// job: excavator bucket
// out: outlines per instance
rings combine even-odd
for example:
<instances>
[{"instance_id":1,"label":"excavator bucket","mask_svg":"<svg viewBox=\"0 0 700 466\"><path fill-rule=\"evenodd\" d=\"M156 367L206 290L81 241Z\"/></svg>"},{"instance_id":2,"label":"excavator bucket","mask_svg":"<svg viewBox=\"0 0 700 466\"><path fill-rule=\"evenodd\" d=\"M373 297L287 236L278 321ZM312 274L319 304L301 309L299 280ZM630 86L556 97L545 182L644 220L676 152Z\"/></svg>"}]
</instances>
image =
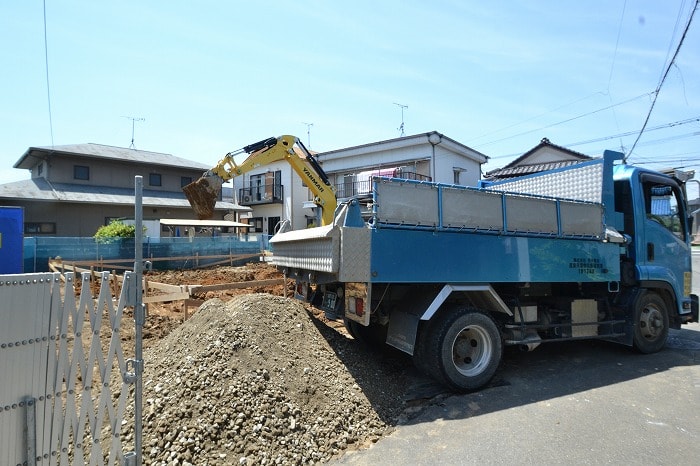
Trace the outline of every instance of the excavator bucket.
<instances>
[{"instance_id":1,"label":"excavator bucket","mask_svg":"<svg viewBox=\"0 0 700 466\"><path fill-rule=\"evenodd\" d=\"M185 195L197 216L201 220L211 218L214 213L214 209L216 202L219 198L219 194L224 180L219 176L212 173L205 173L202 177L182 188Z\"/></svg>"}]
</instances>

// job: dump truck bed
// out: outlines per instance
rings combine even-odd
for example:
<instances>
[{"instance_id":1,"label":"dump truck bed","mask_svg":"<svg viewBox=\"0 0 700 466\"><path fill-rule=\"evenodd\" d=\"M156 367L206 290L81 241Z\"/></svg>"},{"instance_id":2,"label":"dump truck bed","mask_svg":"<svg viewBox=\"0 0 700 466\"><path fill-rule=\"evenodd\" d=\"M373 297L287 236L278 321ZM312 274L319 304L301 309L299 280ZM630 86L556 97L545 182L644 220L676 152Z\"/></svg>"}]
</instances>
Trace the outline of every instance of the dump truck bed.
<instances>
[{"instance_id":1,"label":"dump truck bed","mask_svg":"<svg viewBox=\"0 0 700 466\"><path fill-rule=\"evenodd\" d=\"M600 179L604 175L605 165L603 159L577 167L578 173L569 170L533 177L529 180L517 179L522 190L534 191L537 184L551 190L556 178L580 178L589 173L599 188L592 190L584 186L587 200L561 198L529 192L513 192L501 190L513 187L513 182L476 188L389 178L373 178L373 215L367 224L357 221L359 206L348 204L339 209L334 225L278 234L271 240L274 264L296 271L342 282L411 283L563 282L619 281L619 257L621 236L605 225L603 204L590 199L602 199L605 191ZM559 183L568 190L572 183Z\"/></svg>"}]
</instances>

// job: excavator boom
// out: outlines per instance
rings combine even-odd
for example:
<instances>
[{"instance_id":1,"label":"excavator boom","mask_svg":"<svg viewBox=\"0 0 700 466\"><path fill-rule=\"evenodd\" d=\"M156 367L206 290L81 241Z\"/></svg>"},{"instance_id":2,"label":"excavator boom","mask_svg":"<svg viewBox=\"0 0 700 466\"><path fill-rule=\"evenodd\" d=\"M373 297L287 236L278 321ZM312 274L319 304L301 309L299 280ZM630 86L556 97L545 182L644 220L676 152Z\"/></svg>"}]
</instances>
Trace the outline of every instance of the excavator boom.
<instances>
[{"instance_id":1,"label":"excavator boom","mask_svg":"<svg viewBox=\"0 0 700 466\"><path fill-rule=\"evenodd\" d=\"M304 146L299 139L293 136L286 135L276 138L272 137L247 146L238 151L229 153L218 162L216 166L204 173L199 179L183 188L184 193L199 219L207 219L213 216L216 202L219 197L223 183L236 176L243 174L261 166L280 160L286 160L292 168L305 182L314 195L314 201L321 209L322 216L321 223L326 226L332 222L337 201L334 190L328 178L318 162ZM243 153L249 153L248 157L239 165L235 163L234 156Z\"/></svg>"}]
</instances>

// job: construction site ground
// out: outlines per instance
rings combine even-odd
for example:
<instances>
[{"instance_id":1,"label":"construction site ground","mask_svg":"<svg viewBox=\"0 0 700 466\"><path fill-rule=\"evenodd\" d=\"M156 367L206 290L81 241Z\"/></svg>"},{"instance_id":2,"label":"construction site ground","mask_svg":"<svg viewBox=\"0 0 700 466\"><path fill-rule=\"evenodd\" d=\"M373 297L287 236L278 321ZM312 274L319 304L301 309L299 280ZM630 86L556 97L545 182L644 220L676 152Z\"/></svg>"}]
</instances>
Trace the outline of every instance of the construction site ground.
<instances>
[{"instance_id":1,"label":"construction site ground","mask_svg":"<svg viewBox=\"0 0 700 466\"><path fill-rule=\"evenodd\" d=\"M341 320L328 319L324 312L292 298L293 282L281 284L209 291L193 297L203 301L202 306L185 309L184 301L149 304L144 333L144 464L315 464L341 457L346 451L366 448L390 432L402 420L415 416L443 390L418 376L408 356L389 348L369 348L349 336ZM247 266L145 273L146 281L178 285L213 285L236 282L258 282L283 277L272 265L252 262ZM125 352L130 353L130 335L123 334ZM129 444L131 432L128 428L122 433L125 443Z\"/></svg>"}]
</instances>

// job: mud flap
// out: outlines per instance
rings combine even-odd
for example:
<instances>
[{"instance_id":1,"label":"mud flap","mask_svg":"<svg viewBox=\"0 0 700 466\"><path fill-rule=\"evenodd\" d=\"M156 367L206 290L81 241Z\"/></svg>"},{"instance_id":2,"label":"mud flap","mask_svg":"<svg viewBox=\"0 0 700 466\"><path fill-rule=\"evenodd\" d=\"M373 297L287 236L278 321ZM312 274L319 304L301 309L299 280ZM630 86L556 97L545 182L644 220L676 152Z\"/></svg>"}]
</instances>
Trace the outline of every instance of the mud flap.
<instances>
[{"instance_id":1,"label":"mud flap","mask_svg":"<svg viewBox=\"0 0 700 466\"><path fill-rule=\"evenodd\" d=\"M410 355L414 353L417 331L420 320L420 316L400 311L393 311L390 318L386 343Z\"/></svg>"}]
</instances>

